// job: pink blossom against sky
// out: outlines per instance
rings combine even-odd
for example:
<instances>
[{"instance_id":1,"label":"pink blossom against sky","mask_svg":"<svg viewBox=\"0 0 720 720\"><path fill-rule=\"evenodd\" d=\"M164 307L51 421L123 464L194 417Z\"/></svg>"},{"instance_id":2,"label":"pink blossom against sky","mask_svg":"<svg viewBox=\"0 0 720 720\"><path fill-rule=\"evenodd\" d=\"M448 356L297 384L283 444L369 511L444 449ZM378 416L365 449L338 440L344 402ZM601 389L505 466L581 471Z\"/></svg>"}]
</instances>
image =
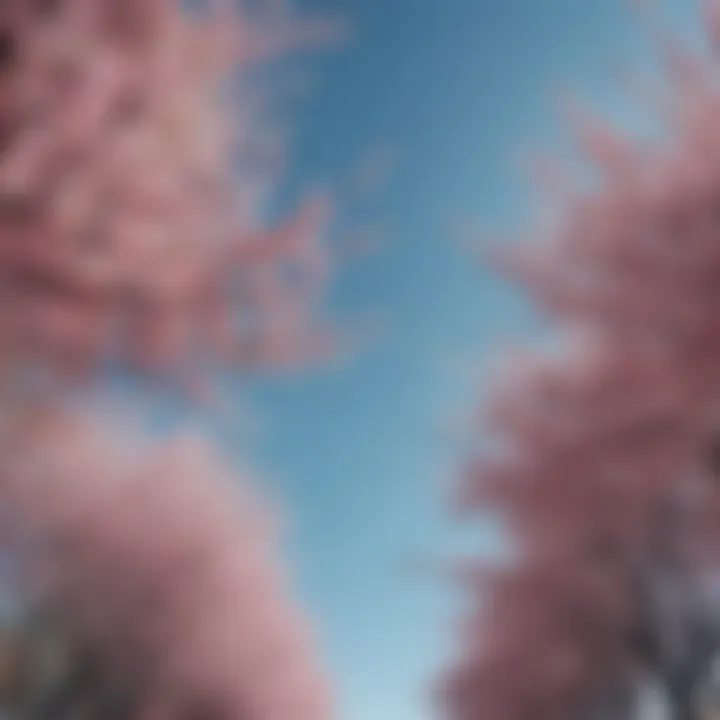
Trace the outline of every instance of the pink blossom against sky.
<instances>
[{"instance_id":1,"label":"pink blossom against sky","mask_svg":"<svg viewBox=\"0 0 720 720\"><path fill-rule=\"evenodd\" d=\"M95 379L111 366L151 369L163 380L210 385L225 367L252 369L301 364L328 354L332 340L319 310L332 267L324 243L330 206L324 198L311 199L298 213L270 229L263 218L271 192L257 132L271 109L247 80L261 64L336 36L333 23L297 24L280 3L269 2L253 17L230 2L212 2L192 9L179 0L9 0L0 9L0 385L3 397L0 502L5 512L1 535L5 553L17 563L19 588L29 603L59 618L90 658L93 676L82 679L78 697L51 700L50 715L78 713L85 703L95 717L105 716L107 702L128 702L127 717L320 720L332 714L329 684L316 657L314 640L281 572L270 514L256 499L244 476L237 477L204 437L180 437L156 446L128 422L110 423L111 397ZM49 383L33 385L33 368L78 381L73 390L93 390L95 413L71 410L66 386ZM24 392L28 373L34 399Z\"/></svg>"},{"instance_id":2,"label":"pink blossom against sky","mask_svg":"<svg viewBox=\"0 0 720 720\"><path fill-rule=\"evenodd\" d=\"M665 685L673 712L692 717L693 687L708 669L720 639L717 587L718 448L720 252L718 247L720 182L717 123L720 95L715 31L719 4L706 2L710 47L702 57L661 33L660 46L664 63L666 115L654 118L666 129L659 139L626 136L601 120L575 112L575 132L587 171L559 195L552 222L533 232L529 243L515 245L503 255L506 268L520 280L545 312L561 343L559 352L518 360L488 399L482 429L485 451L470 469L462 501L469 512L494 508L505 520L515 557L504 571L482 574L474 589L477 611L461 640L461 660L446 686L450 715L457 718L516 718L633 717L638 693L648 675Z\"/></svg>"},{"instance_id":3,"label":"pink blossom against sky","mask_svg":"<svg viewBox=\"0 0 720 720\"><path fill-rule=\"evenodd\" d=\"M192 18L174 1L88 3L80 0L43 4L14 0L2 8L0 99L4 151L0 164L0 206L2 229L0 323L7 358L16 354L54 366L86 367L114 355L152 367L179 367L187 371L217 364L275 364L314 354L325 333L309 317L318 307L317 295L326 278L319 270L325 215L310 210L276 231L261 224L265 188L260 165L243 175L236 162L258 151L257 128L265 113L261 94L244 92L237 106L227 100L228 83L239 85L268 53L276 33L285 39L276 52L322 38L324 25L256 27L229 3L210 3L206 11Z\"/></svg>"},{"instance_id":4,"label":"pink blossom against sky","mask_svg":"<svg viewBox=\"0 0 720 720\"><path fill-rule=\"evenodd\" d=\"M118 679L139 677L137 718L154 706L167 707L171 718L209 702L208 718L322 719L332 716L329 683L317 655L314 642L280 568L277 521L251 481L235 475L208 441L193 435L171 437L155 445L118 421L37 409L27 413L11 435L5 435L0 502L13 519L4 534L4 550L20 560L21 589L36 603L56 609Z\"/></svg>"}]
</instances>

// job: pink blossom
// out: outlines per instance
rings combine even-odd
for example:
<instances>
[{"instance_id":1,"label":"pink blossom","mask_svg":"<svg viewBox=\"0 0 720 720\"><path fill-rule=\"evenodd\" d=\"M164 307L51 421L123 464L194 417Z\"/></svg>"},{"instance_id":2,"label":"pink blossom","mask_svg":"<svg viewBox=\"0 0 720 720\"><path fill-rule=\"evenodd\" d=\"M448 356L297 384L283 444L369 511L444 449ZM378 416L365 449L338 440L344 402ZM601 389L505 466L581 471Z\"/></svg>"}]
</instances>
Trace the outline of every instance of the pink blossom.
<instances>
[{"instance_id":1,"label":"pink blossom","mask_svg":"<svg viewBox=\"0 0 720 720\"><path fill-rule=\"evenodd\" d=\"M325 335L315 319L327 262L320 240L327 213L314 203L278 230L268 229L259 220L265 193L259 173L234 169L234 158L252 155L259 149L254 123L263 110L260 94L246 91L237 105L226 99L229 82L241 87L250 72L272 49L292 48L313 34L289 26L265 31L226 2L207 2L203 12L191 15L181 9L181 0L58 0L43 2L8 0L0 11L0 326L6 356L43 362L54 368L90 369L98 359L115 357L153 367L194 369L219 363L249 365L290 362L324 351ZM287 283L289 273L300 280Z\"/></svg>"},{"instance_id":2,"label":"pink blossom","mask_svg":"<svg viewBox=\"0 0 720 720\"><path fill-rule=\"evenodd\" d=\"M639 688L651 677L664 684L674 713L695 718L695 690L720 647L720 606L718 553L720 386L720 136L717 130L720 89L715 57L700 57L664 37L661 47L666 65L666 132L659 141L630 139L587 114L574 115L576 132L592 181L559 186L558 203L536 241L501 253L501 261L529 290L554 323L562 351L545 357L540 354L517 360L483 410L483 450L470 468L459 501L468 513L497 511L506 522L514 558L506 567L473 575L469 586L477 606L462 634L461 657L443 689L451 717L459 719L633 717ZM707 3L709 34L716 54L718 3Z\"/></svg>"},{"instance_id":3,"label":"pink blossom","mask_svg":"<svg viewBox=\"0 0 720 720\"><path fill-rule=\"evenodd\" d=\"M138 694L135 718L156 712L167 718L183 717L198 707L203 718L252 718L272 720L319 720L330 716L328 685L316 659L314 644L277 566L276 521L243 476L236 477L208 444L190 435L172 439L156 447L140 440L138 435L92 418L34 410L5 437L0 503L13 517L12 525L4 524L4 549L19 558L24 593L54 610L93 651L114 682L139 682L129 690ZM87 693L103 691L96 681L84 687Z\"/></svg>"}]
</instances>

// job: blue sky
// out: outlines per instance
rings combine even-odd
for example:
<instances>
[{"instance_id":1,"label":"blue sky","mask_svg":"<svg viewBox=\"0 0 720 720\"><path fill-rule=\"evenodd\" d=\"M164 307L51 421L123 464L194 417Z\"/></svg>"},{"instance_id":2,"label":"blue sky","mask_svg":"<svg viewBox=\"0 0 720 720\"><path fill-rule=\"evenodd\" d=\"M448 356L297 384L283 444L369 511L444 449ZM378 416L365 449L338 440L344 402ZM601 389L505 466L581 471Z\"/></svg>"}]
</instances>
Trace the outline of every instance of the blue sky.
<instances>
[{"instance_id":1,"label":"blue sky","mask_svg":"<svg viewBox=\"0 0 720 720\"><path fill-rule=\"evenodd\" d=\"M613 71L618 62L642 57L645 47L623 0L307 0L303 9L343 14L355 30L346 46L309 63L316 86L297 111L288 191L316 181L346 184L367 151L389 146L397 162L381 195L347 208L345 224L376 223L384 228L384 240L377 252L342 271L330 301L333 310L358 320L380 318L385 331L346 361L302 379L264 381L252 387L253 405L265 426L255 446L255 456L282 497L292 520L288 544L300 596L318 625L319 641L337 685L342 720L423 720L434 715L426 699L428 684L447 656L455 598L443 579L409 571L411 559L450 557L474 544L492 548L493 537L480 526L474 536L453 526L446 517L442 496L461 455L449 428L471 410L487 357L512 337L530 336L536 326L521 297L464 254L452 232L462 222L495 229L522 225L528 189L517 167L518 158L544 141L557 142L553 95L561 86L578 87L601 107L617 112L625 100L614 90ZM670 3L673 23L687 23L689 1Z\"/></svg>"}]
</instances>

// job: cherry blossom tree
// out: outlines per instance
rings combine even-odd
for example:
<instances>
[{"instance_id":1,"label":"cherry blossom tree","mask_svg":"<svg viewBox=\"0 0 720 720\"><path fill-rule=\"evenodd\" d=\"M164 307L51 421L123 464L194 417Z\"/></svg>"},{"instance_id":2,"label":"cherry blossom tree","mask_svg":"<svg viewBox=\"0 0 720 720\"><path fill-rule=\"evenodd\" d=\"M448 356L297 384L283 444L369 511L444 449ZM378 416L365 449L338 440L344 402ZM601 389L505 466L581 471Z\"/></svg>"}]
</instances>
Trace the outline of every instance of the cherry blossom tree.
<instances>
[{"instance_id":1,"label":"cherry blossom tree","mask_svg":"<svg viewBox=\"0 0 720 720\"><path fill-rule=\"evenodd\" d=\"M206 2L198 13L183 12L180 0L60 0L49 2L6 0L0 13L0 208L1 258L0 333L8 362L40 362L55 368L86 368L104 358L124 359L166 369L179 364L186 368L291 362L318 351L328 338L313 324L317 298L329 266L321 241L327 204L315 200L277 230L263 225L261 212L273 155L262 153L257 124L264 119L262 93L251 90L248 75L276 52L312 39L309 28L276 21L267 28L234 9L232 2Z\"/></svg>"},{"instance_id":2,"label":"cherry blossom tree","mask_svg":"<svg viewBox=\"0 0 720 720\"><path fill-rule=\"evenodd\" d=\"M697 718L702 710L700 687L713 674L713 661L720 649L719 483L720 415L720 137L716 125L720 108L720 4L708 1L703 7L709 47L697 52L664 34L660 44L665 80L653 109L663 131L653 138L630 137L583 110L573 112L573 128L582 151L579 177L557 164L542 176L545 182L558 179L552 209L533 230L533 242L514 244L500 254L501 266L528 289L555 329L553 348L513 358L483 412L482 448L475 454L460 494L460 508L472 516L490 511L505 519L511 559L494 567L472 567L466 577L476 607L463 624L460 658L445 680L443 695L450 718L494 720L635 717L640 690L651 684L663 686L673 718Z\"/></svg>"},{"instance_id":3,"label":"cherry blossom tree","mask_svg":"<svg viewBox=\"0 0 720 720\"><path fill-rule=\"evenodd\" d=\"M4 0L0 5L0 413L0 554L4 571L0 585L11 619L0 623L0 709L14 718L180 720L324 720L332 711L327 684L317 662L310 633L280 572L272 519L252 483L201 436L154 442L129 423L112 421L101 397L90 415L68 402L68 391L118 365L152 373L158 381L211 382L217 371L294 364L317 358L332 344L319 304L331 264L322 242L329 206L317 198L282 223L267 224L264 211L275 181L278 148L267 148L260 133L269 122L268 88L252 81L255 70L277 57L326 39L332 25L298 23L282 3L267 0L252 7L221 0Z\"/></svg>"},{"instance_id":4,"label":"cherry blossom tree","mask_svg":"<svg viewBox=\"0 0 720 720\"><path fill-rule=\"evenodd\" d=\"M36 609L47 628L36 651L40 660L58 647L46 644L58 638L49 619L60 621L64 636L58 660L44 687L37 687L43 676L39 671L17 696L16 705L30 716L75 717L82 711L91 717L238 718L321 720L330 717L331 706L327 681L317 660L310 630L297 608L278 561L278 519L242 474L238 475L203 437L189 433L150 443L138 430L109 419L99 424L97 415L63 414L51 408L27 412L4 444L0 505L5 516L2 551L14 561L13 586L22 603L24 615L37 623L28 609Z\"/></svg>"}]
</instances>

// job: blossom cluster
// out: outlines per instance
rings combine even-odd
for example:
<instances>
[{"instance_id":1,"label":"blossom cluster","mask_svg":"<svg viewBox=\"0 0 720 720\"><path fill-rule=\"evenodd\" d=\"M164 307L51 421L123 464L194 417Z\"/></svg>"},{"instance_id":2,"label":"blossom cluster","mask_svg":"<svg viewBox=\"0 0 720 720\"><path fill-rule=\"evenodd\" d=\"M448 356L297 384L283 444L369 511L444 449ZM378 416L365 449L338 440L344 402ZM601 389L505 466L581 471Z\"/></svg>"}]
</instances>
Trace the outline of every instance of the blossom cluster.
<instances>
[{"instance_id":1,"label":"blossom cluster","mask_svg":"<svg viewBox=\"0 0 720 720\"><path fill-rule=\"evenodd\" d=\"M331 714L326 682L316 660L313 641L279 569L275 536L267 509L258 505L252 484L201 437L182 437L163 443L143 438L137 427L110 422L101 398L93 415L73 409L66 390L118 367L154 371L161 380L211 381L218 369L264 367L305 361L328 349L327 331L316 317L330 264L322 243L327 207L315 201L276 228L263 220L272 156L265 156L255 131L265 110L262 90L249 81L257 64L316 36L300 28L259 23L264 8L277 20L280 3L260 3L254 13L230 1L138 0L3 0L0 4L0 389L0 554L15 570L0 586L21 598L20 626L44 637L36 654L0 631L0 709L15 717L258 720L323 720Z\"/></svg>"},{"instance_id":2,"label":"blossom cluster","mask_svg":"<svg viewBox=\"0 0 720 720\"><path fill-rule=\"evenodd\" d=\"M469 513L496 511L506 522L512 558L502 567L472 570L469 582L477 605L463 634L461 658L444 687L451 718L494 720L635 717L640 690L651 682L662 686L675 717L697 717L697 688L709 673L720 646L720 606L718 554L720 499L720 140L716 124L720 111L720 4L707 2L704 16L709 42L706 51L695 51L666 36L661 44L665 83L658 96L663 114L654 117L663 131L653 138L632 138L588 114L581 114L574 128L584 160L582 176L557 186L556 203L534 231L533 242L510 246L500 257L503 268L521 281L555 328L553 349L513 359L483 413L483 442L463 485L460 504Z\"/></svg>"}]
</instances>

